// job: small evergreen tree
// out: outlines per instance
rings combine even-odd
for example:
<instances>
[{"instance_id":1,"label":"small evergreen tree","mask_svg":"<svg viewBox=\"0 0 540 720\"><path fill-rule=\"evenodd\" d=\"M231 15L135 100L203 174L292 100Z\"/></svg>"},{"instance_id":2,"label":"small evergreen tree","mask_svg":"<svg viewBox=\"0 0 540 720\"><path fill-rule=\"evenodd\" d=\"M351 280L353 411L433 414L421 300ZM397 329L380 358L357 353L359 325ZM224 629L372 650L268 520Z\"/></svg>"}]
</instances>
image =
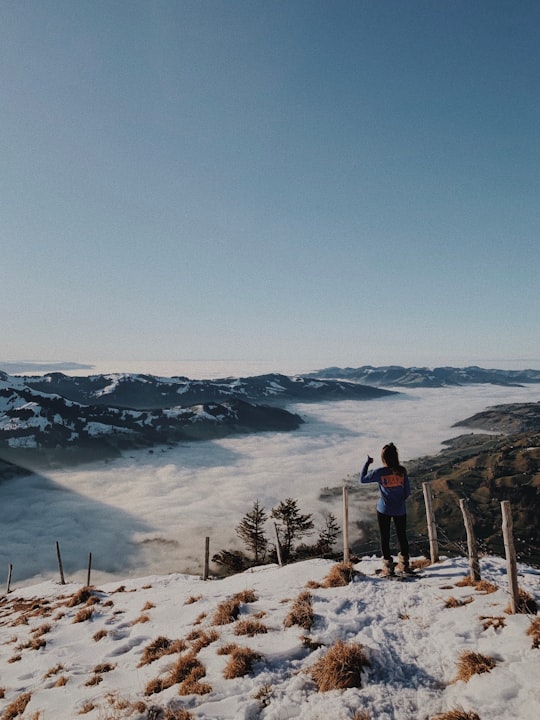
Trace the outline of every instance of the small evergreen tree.
<instances>
[{"instance_id":1,"label":"small evergreen tree","mask_svg":"<svg viewBox=\"0 0 540 720\"><path fill-rule=\"evenodd\" d=\"M336 518L333 513L329 513L325 519L325 527L320 531L317 546L318 550L322 555L331 553L333 547L337 541L341 529L336 520Z\"/></svg>"},{"instance_id":2,"label":"small evergreen tree","mask_svg":"<svg viewBox=\"0 0 540 720\"><path fill-rule=\"evenodd\" d=\"M264 532L264 528L267 518L266 512L257 499L253 506L252 510L246 514L236 528L236 532L253 556L253 561L257 564L264 561L266 554L268 542Z\"/></svg>"},{"instance_id":3,"label":"small evergreen tree","mask_svg":"<svg viewBox=\"0 0 540 720\"><path fill-rule=\"evenodd\" d=\"M293 548L293 542L304 536L312 533L314 525L312 518L312 514L301 514L296 500L292 498L288 498L272 509L271 516L278 521L281 533L280 542L283 561L286 562L291 556Z\"/></svg>"}]
</instances>

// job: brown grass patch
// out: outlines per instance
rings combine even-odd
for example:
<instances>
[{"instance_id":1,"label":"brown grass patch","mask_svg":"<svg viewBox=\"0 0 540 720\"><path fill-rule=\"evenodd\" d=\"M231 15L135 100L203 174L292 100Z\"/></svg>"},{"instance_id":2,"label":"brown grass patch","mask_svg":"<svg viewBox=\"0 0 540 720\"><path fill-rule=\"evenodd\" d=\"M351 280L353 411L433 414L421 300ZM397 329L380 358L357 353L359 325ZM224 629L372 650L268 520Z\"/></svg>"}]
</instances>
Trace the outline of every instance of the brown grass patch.
<instances>
[{"instance_id":1,"label":"brown grass patch","mask_svg":"<svg viewBox=\"0 0 540 720\"><path fill-rule=\"evenodd\" d=\"M140 667L151 663L163 656L181 652L186 649L187 646L184 640L171 640L163 636L159 636L144 649L141 659L138 665Z\"/></svg>"},{"instance_id":2,"label":"brown grass patch","mask_svg":"<svg viewBox=\"0 0 540 720\"><path fill-rule=\"evenodd\" d=\"M357 643L346 643L339 640L324 656L319 659L311 669L310 673L318 688L319 692L356 687L361 688L361 669L369 664L362 645Z\"/></svg>"},{"instance_id":3,"label":"brown grass patch","mask_svg":"<svg viewBox=\"0 0 540 720\"><path fill-rule=\"evenodd\" d=\"M352 582L355 572L351 563L340 562L334 565L323 581L322 585L327 588L345 586L349 585Z\"/></svg>"},{"instance_id":4,"label":"brown grass patch","mask_svg":"<svg viewBox=\"0 0 540 720\"><path fill-rule=\"evenodd\" d=\"M196 654L203 648L218 640L220 636L218 632L214 629L211 629L207 631L198 631L196 637L192 638L193 642L191 647L192 653Z\"/></svg>"},{"instance_id":5,"label":"brown grass patch","mask_svg":"<svg viewBox=\"0 0 540 720\"><path fill-rule=\"evenodd\" d=\"M132 621L132 625L141 624L146 623L150 621L150 617L146 614L142 614L136 618Z\"/></svg>"},{"instance_id":6,"label":"brown grass patch","mask_svg":"<svg viewBox=\"0 0 540 720\"><path fill-rule=\"evenodd\" d=\"M207 613L205 612L201 612L194 621L193 623L194 625L198 625L202 623L203 620L207 617Z\"/></svg>"},{"instance_id":7,"label":"brown grass patch","mask_svg":"<svg viewBox=\"0 0 540 720\"><path fill-rule=\"evenodd\" d=\"M352 720L371 720L371 716L370 715L367 711L360 710L355 712L352 718Z\"/></svg>"},{"instance_id":8,"label":"brown grass patch","mask_svg":"<svg viewBox=\"0 0 540 720\"><path fill-rule=\"evenodd\" d=\"M156 694L177 684L181 684L187 681L184 689L188 688L192 689L197 682L205 675L205 668L196 657L193 653L179 657L175 664L167 675L162 678L157 678L149 682L145 691L146 695ZM193 694L190 692L182 692L180 688L179 694Z\"/></svg>"},{"instance_id":9,"label":"brown grass patch","mask_svg":"<svg viewBox=\"0 0 540 720\"><path fill-rule=\"evenodd\" d=\"M115 669L116 668L116 664L106 663L103 663L96 665L93 670L94 673L99 674L109 672Z\"/></svg>"},{"instance_id":10,"label":"brown grass patch","mask_svg":"<svg viewBox=\"0 0 540 720\"><path fill-rule=\"evenodd\" d=\"M238 617L240 613L241 602L237 599L231 598L220 603L215 611L212 622L216 625L225 625L234 622Z\"/></svg>"},{"instance_id":11,"label":"brown grass patch","mask_svg":"<svg viewBox=\"0 0 540 720\"><path fill-rule=\"evenodd\" d=\"M149 601L147 601L143 607L142 610L142 612L149 611L147 610L153 609L156 607L155 604Z\"/></svg>"},{"instance_id":12,"label":"brown grass patch","mask_svg":"<svg viewBox=\"0 0 540 720\"><path fill-rule=\"evenodd\" d=\"M479 620L483 623L483 629L486 630L490 628L494 628L496 630L504 628L506 622L504 617L488 616L480 616Z\"/></svg>"},{"instance_id":13,"label":"brown grass patch","mask_svg":"<svg viewBox=\"0 0 540 720\"><path fill-rule=\"evenodd\" d=\"M18 696L11 704L6 707L2 716L2 720L12 720L18 716L23 714L27 706L31 699L31 693L27 692Z\"/></svg>"},{"instance_id":14,"label":"brown grass patch","mask_svg":"<svg viewBox=\"0 0 540 720\"><path fill-rule=\"evenodd\" d=\"M102 639L108 635L108 631L104 629L101 629L93 635L93 640L97 642Z\"/></svg>"},{"instance_id":15,"label":"brown grass patch","mask_svg":"<svg viewBox=\"0 0 540 720\"><path fill-rule=\"evenodd\" d=\"M199 596L191 596L186 599L184 604L187 605L192 604L198 601L204 596L200 595L197 595Z\"/></svg>"},{"instance_id":16,"label":"brown grass patch","mask_svg":"<svg viewBox=\"0 0 540 720\"><path fill-rule=\"evenodd\" d=\"M253 668L254 663L262 658L262 656L249 648L236 646L231 652L229 659L224 670L223 674L226 679L231 679L245 676L251 673Z\"/></svg>"},{"instance_id":17,"label":"brown grass patch","mask_svg":"<svg viewBox=\"0 0 540 720\"><path fill-rule=\"evenodd\" d=\"M485 594L490 594L496 592L498 589L498 587L486 580L473 581L470 575L455 583L456 587L465 587L467 586L474 587L476 591Z\"/></svg>"},{"instance_id":18,"label":"brown grass patch","mask_svg":"<svg viewBox=\"0 0 540 720\"><path fill-rule=\"evenodd\" d=\"M90 701L86 701L79 712L79 716L80 715L86 714L92 711L95 707L94 703Z\"/></svg>"},{"instance_id":19,"label":"brown grass patch","mask_svg":"<svg viewBox=\"0 0 540 720\"><path fill-rule=\"evenodd\" d=\"M410 567L414 570L420 570L425 568L431 566L431 560L428 558L422 557L424 558L416 558L410 562Z\"/></svg>"},{"instance_id":20,"label":"brown grass patch","mask_svg":"<svg viewBox=\"0 0 540 720\"><path fill-rule=\"evenodd\" d=\"M23 658L22 657L19 653L19 655L15 655L8 659L7 662L10 663L14 663L19 661Z\"/></svg>"},{"instance_id":21,"label":"brown grass patch","mask_svg":"<svg viewBox=\"0 0 540 720\"><path fill-rule=\"evenodd\" d=\"M532 649L540 648L540 618L535 618L532 622L527 631L527 635L531 636L533 640Z\"/></svg>"},{"instance_id":22,"label":"brown grass patch","mask_svg":"<svg viewBox=\"0 0 540 720\"><path fill-rule=\"evenodd\" d=\"M254 699L259 701L262 708L267 707L270 703L273 690L272 686L270 684L266 684L261 686L257 692L253 696Z\"/></svg>"},{"instance_id":23,"label":"brown grass patch","mask_svg":"<svg viewBox=\"0 0 540 720\"><path fill-rule=\"evenodd\" d=\"M432 720L480 720L480 717L474 712L468 712L459 707L458 707L450 711L437 715L432 718Z\"/></svg>"},{"instance_id":24,"label":"brown grass patch","mask_svg":"<svg viewBox=\"0 0 540 720\"><path fill-rule=\"evenodd\" d=\"M100 600L94 593L94 588L90 586L87 586L82 588L73 595L66 605L69 607L73 607L82 604L87 604L90 600L90 604L94 604Z\"/></svg>"},{"instance_id":25,"label":"brown grass patch","mask_svg":"<svg viewBox=\"0 0 540 720\"><path fill-rule=\"evenodd\" d=\"M235 635L243 635L252 637L258 634L265 634L268 632L268 628L264 624L257 620L253 619L246 619L239 621L235 627L234 632Z\"/></svg>"},{"instance_id":26,"label":"brown grass patch","mask_svg":"<svg viewBox=\"0 0 540 720\"><path fill-rule=\"evenodd\" d=\"M217 649L217 655L231 655L234 650L234 649L240 647L235 643L227 643Z\"/></svg>"},{"instance_id":27,"label":"brown grass patch","mask_svg":"<svg viewBox=\"0 0 540 720\"><path fill-rule=\"evenodd\" d=\"M496 662L490 657L474 652L465 651L460 656L458 663L458 670L456 680L460 680L467 682L474 675L489 672L496 666Z\"/></svg>"},{"instance_id":28,"label":"brown grass patch","mask_svg":"<svg viewBox=\"0 0 540 720\"><path fill-rule=\"evenodd\" d=\"M473 598L469 597L462 600L452 596L445 601L445 608L454 608L461 607L473 602Z\"/></svg>"},{"instance_id":29,"label":"brown grass patch","mask_svg":"<svg viewBox=\"0 0 540 720\"><path fill-rule=\"evenodd\" d=\"M73 623L78 623L83 622L88 620L93 616L94 610L93 606L86 606L80 609L76 614L73 620Z\"/></svg>"},{"instance_id":30,"label":"brown grass patch","mask_svg":"<svg viewBox=\"0 0 540 720\"><path fill-rule=\"evenodd\" d=\"M198 665L194 666L186 677L181 683L178 692L179 696L192 695L202 695L207 694L213 690L209 684L200 682L201 678L205 676L206 671L202 664L198 663Z\"/></svg>"},{"instance_id":31,"label":"brown grass patch","mask_svg":"<svg viewBox=\"0 0 540 720\"><path fill-rule=\"evenodd\" d=\"M291 627L296 624L306 630L310 630L314 621L314 614L312 604L312 597L310 593L306 591L304 591L294 600L291 608L284 622L285 627Z\"/></svg>"},{"instance_id":32,"label":"brown grass patch","mask_svg":"<svg viewBox=\"0 0 540 720\"><path fill-rule=\"evenodd\" d=\"M52 626L50 623L46 623L32 630L32 634L36 637L40 637L48 633L49 633L52 628Z\"/></svg>"},{"instance_id":33,"label":"brown grass patch","mask_svg":"<svg viewBox=\"0 0 540 720\"><path fill-rule=\"evenodd\" d=\"M54 675L56 675L63 670L64 670L64 666L61 664L57 664L57 665L53 667L43 676L45 680L46 679L51 677Z\"/></svg>"},{"instance_id":34,"label":"brown grass patch","mask_svg":"<svg viewBox=\"0 0 540 720\"><path fill-rule=\"evenodd\" d=\"M96 674L89 678L85 684L85 686L93 686L97 685L101 683L103 679L101 675Z\"/></svg>"},{"instance_id":35,"label":"brown grass patch","mask_svg":"<svg viewBox=\"0 0 540 720\"><path fill-rule=\"evenodd\" d=\"M66 685L69 679L67 676L63 675L56 680L54 687L61 687Z\"/></svg>"}]
</instances>

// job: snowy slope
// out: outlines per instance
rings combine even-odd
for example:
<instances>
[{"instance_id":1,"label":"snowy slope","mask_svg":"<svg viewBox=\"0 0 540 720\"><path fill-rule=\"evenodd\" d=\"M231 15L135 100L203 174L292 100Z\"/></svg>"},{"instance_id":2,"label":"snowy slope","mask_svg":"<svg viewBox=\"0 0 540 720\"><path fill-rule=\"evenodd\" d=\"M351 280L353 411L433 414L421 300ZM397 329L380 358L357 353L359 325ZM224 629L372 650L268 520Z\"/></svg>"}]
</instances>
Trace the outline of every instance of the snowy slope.
<instances>
[{"instance_id":1,"label":"snowy slope","mask_svg":"<svg viewBox=\"0 0 540 720\"><path fill-rule=\"evenodd\" d=\"M409 582L394 582L374 576L380 561L368 557L354 566L358 573L346 587L324 587L324 582L335 563L320 558L284 567L264 566L221 580L204 580L188 575L155 576L100 586L88 604L69 605L81 589L81 584L59 585L51 582L13 591L0 603L0 717L15 717L8 708L16 701L28 703L23 717L43 720L129 718L190 718L281 720L287 718L338 720L353 717L361 710L372 720L423 720L459 706L477 713L482 720L536 720L540 715L540 652L527 632L534 622L534 615L509 615L505 561L491 557L481 559L482 578L496 586L491 593L455 584L469 573L465 559L446 560L423 571L423 577ZM362 687L319 692L309 670L338 640L361 644L370 663L362 672ZM204 666L194 690L179 682L147 696L148 685L167 678L178 659L192 655ZM230 643L251 648L260 656L247 676L226 679L223 672L232 657ZM466 650L489 656L496 664L491 671L455 682L459 657ZM284 625L294 600L307 591L315 615L311 629ZM141 665L143 654L159 637L183 641L175 653ZM239 605L240 615L233 623L217 624L216 612L223 602L247 591L254 592ZM520 587L540 603L540 571L520 565ZM244 619L257 620L267 632L250 636L236 634ZM81 610L92 614L85 620L73 622Z\"/></svg>"}]
</instances>

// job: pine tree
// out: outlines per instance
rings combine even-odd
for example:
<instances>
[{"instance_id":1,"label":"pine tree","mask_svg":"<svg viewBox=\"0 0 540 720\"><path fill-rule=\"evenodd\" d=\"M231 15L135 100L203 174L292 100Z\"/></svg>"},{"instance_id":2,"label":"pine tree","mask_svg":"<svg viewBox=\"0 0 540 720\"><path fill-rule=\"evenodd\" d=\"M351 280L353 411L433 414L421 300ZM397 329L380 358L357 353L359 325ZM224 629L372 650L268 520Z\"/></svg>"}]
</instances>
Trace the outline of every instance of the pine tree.
<instances>
[{"instance_id":1,"label":"pine tree","mask_svg":"<svg viewBox=\"0 0 540 720\"><path fill-rule=\"evenodd\" d=\"M317 546L319 552L323 555L332 552L332 548L336 542L341 529L338 524L336 518L333 513L329 513L325 520L325 527L320 531Z\"/></svg>"},{"instance_id":2,"label":"pine tree","mask_svg":"<svg viewBox=\"0 0 540 720\"><path fill-rule=\"evenodd\" d=\"M268 541L264 533L264 525L267 519L267 513L257 500L254 504L252 510L246 514L240 523L236 528L236 533L242 540L252 554L255 564L263 562L267 551Z\"/></svg>"},{"instance_id":3,"label":"pine tree","mask_svg":"<svg viewBox=\"0 0 540 720\"><path fill-rule=\"evenodd\" d=\"M312 519L312 514L301 514L296 500L292 498L288 498L276 507L272 509L271 516L277 520L280 525L281 535L280 541L282 553L282 557L285 562L290 558L293 548L293 542L306 535L311 534L314 526Z\"/></svg>"}]
</instances>

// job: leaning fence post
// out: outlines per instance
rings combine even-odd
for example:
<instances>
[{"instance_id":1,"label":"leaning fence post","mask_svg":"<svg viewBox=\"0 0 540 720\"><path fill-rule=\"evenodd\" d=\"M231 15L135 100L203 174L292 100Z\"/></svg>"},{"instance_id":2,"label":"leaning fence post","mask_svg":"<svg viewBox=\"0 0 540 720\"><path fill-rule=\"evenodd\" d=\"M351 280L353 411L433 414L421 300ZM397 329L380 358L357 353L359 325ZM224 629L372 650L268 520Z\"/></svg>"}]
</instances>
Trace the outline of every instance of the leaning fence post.
<instances>
[{"instance_id":1,"label":"leaning fence post","mask_svg":"<svg viewBox=\"0 0 540 720\"><path fill-rule=\"evenodd\" d=\"M56 541L56 548L58 563L60 575L60 581L63 586L65 583L64 573L60 551L59 543L60 542Z\"/></svg>"},{"instance_id":2,"label":"leaning fence post","mask_svg":"<svg viewBox=\"0 0 540 720\"><path fill-rule=\"evenodd\" d=\"M439 552L436 525L432 502L432 490L431 485L427 482L423 482L423 492L425 504L430 551L430 556L431 564L437 563L439 560Z\"/></svg>"},{"instance_id":3,"label":"leaning fence post","mask_svg":"<svg viewBox=\"0 0 540 720\"><path fill-rule=\"evenodd\" d=\"M6 590L6 594L7 596L10 592L10 587L12 575L13 565L9 562L8 570L7 585Z\"/></svg>"},{"instance_id":4,"label":"leaning fence post","mask_svg":"<svg viewBox=\"0 0 540 720\"><path fill-rule=\"evenodd\" d=\"M276 550L278 562L279 566L282 566L283 562L282 563L281 547L278 532L277 525L274 521L273 525L274 527L276 546Z\"/></svg>"},{"instance_id":5,"label":"leaning fence post","mask_svg":"<svg viewBox=\"0 0 540 720\"><path fill-rule=\"evenodd\" d=\"M518 579L517 572L517 562L515 548L513 540L513 525L510 501L501 501L502 525L508 578L510 591L510 609L512 614L519 612L520 608Z\"/></svg>"},{"instance_id":6,"label":"leaning fence post","mask_svg":"<svg viewBox=\"0 0 540 720\"><path fill-rule=\"evenodd\" d=\"M205 540L205 548L204 561L203 580L207 580L209 576L209 566L210 544L210 537L206 535Z\"/></svg>"},{"instance_id":7,"label":"leaning fence post","mask_svg":"<svg viewBox=\"0 0 540 720\"><path fill-rule=\"evenodd\" d=\"M87 582L86 587L90 587L91 574L92 560L92 554L91 552L89 553L88 564L87 578Z\"/></svg>"},{"instance_id":8,"label":"leaning fence post","mask_svg":"<svg viewBox=\"0 0 540 720\"><path fill-rule=\"evenodd\" d=\"M470 570L470 577L473 582L477 582L481 579L479 563L475 536L472 517L465 499L460 499L459 503L463 515L467 536L468 551Z\"/></svg>"},{"instance_id":9,"label":"leaning fence post","mask_svg":"<svg viewBox=\"0 0 540 720\"><path fill-rule=\"evenodd\" d=\"M350 563L349 542L349 527L348 504L348 489L345 485L343 488L343 563Z\"/></svg>"}]
</instances>

